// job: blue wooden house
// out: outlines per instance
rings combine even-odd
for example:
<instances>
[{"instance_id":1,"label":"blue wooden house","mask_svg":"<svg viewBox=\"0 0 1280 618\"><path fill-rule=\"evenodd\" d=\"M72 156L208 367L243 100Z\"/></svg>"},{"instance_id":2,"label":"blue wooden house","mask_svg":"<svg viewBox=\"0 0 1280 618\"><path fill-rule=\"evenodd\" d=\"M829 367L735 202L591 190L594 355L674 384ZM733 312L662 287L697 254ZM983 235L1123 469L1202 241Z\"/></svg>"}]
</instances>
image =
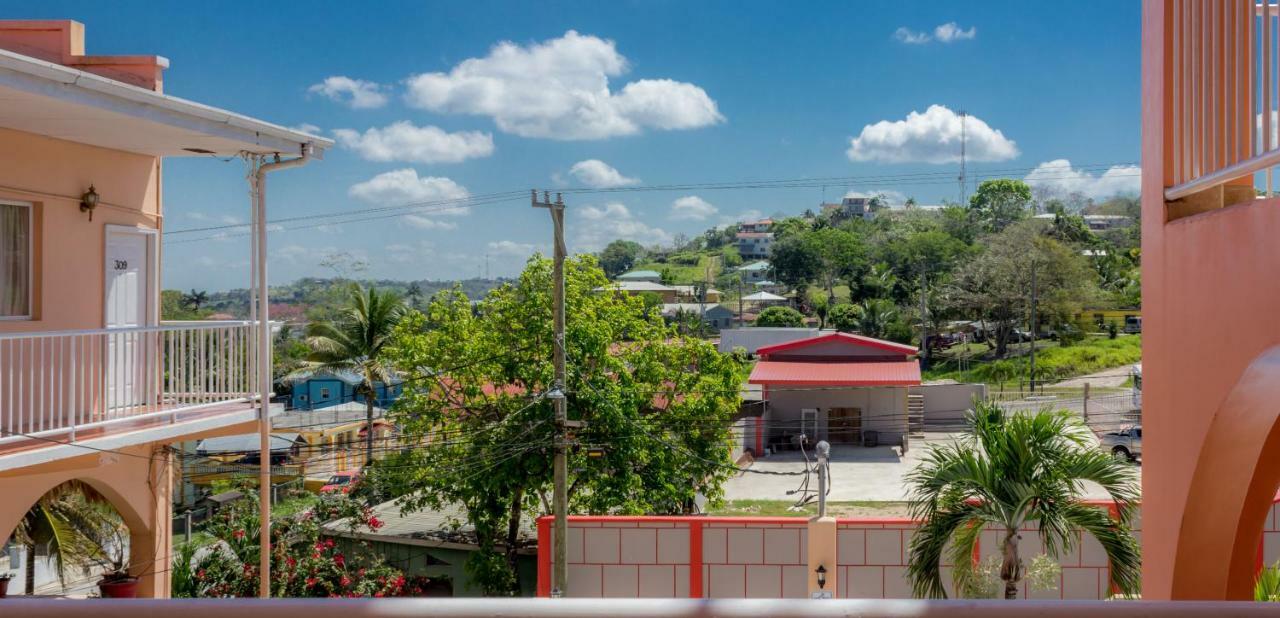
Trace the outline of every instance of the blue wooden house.
<instances>
[{"instance_id":1,"label":"blue wooden house","mask_svg":"<svg viewBox=\"0 0 1280 618\"><path fill-rule=\"evenodd\" d=\"M320 370L298 376L286 377L282 381L292 386L292 393L289 400L291 409L300 410L313 410L350 402L364 403L364 397L356 394L362 379L356 372ZM376 381L373 386L377 394L375 405L385 409L390 407L403 393L403 380L396 377L388 385Z\"/></svg>"}]
</instances>

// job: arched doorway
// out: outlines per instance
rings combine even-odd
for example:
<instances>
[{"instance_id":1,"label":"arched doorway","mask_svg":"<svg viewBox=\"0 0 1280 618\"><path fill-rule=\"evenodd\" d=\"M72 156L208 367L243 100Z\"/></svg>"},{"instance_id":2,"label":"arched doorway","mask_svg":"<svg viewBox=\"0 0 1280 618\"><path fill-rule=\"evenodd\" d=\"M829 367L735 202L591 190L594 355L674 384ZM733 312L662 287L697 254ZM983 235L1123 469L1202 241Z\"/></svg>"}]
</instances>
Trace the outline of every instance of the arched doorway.
<instances>
[{"instance_id":1,"label":"arched doorway","mask_svg":"<svg viewBox=\"0 0 1280 618\"><path fill-rule=\"evenodd\" d=\"M126 572L130 565L130 529L110 499L90 483L82 480L69 480L49 489L34 502L8 536L17 551L8 551L4 557L13 576L9 588L9 594L75 596L92 593L105 572Z\"/></svg>"},{"instance_id":2,"label":"arched doorway","mask_svg":"<svg viewBox=\"0 0 1280 618\"><path fill-rule=\"evenodd\" d=\"M1174 599L1233 600L1251 600L1263 525L1280 483L1280 345L1268 350L1253 360L1215 413L1198 458L1178 535L1172 587Z\"/></svg>"}]
</instances>

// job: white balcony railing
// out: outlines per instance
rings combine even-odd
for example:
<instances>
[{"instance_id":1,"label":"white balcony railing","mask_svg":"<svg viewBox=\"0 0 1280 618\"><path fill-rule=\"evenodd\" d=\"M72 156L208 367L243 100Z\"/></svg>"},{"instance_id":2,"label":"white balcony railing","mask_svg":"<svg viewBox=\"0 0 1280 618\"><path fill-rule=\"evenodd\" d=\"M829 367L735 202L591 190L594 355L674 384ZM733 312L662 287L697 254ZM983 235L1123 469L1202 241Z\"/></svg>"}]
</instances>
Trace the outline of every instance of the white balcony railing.
<instances>
[{"instance_id":1,"label":"white balcony railing","mask_svg":"<svg viewBox=\"0 0 1280 618\"><path fill-rule=\"evenodd\" d=\"M37 438L60 433L75 441L78 432L123 422L168 416L176 422L180 413L239 402L248 402L256 398L256 324L249 322L186 322L151 327L31 333L0 334L0 442Z\"/></svg>"}]
</instances>

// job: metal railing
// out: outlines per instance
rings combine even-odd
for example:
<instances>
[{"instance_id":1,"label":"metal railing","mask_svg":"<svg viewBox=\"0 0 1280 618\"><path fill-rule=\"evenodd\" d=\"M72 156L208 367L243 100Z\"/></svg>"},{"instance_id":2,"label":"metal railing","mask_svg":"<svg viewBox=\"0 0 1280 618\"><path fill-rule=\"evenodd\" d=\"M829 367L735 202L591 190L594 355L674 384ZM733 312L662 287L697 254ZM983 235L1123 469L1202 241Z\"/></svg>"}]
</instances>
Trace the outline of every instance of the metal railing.
<instances>
[{"instance_id":1,"label":"metal railing","mask_svg":"<svg viewBox=\"0 0 1280 618\"><path fill-rule=\"evenodd\" d=\"M176 421L178 413L234 402L246 402L256 398L256 325L251 322L195 322L146 327L50 332L0 334L0 442L64 433L74 440L78 431L148 417L170 415Z\"/></svg>"},{"instance_id":2,"label":"metal railing","mask_svg":"<svg viewBox=\"0 0 1280 618\"><path fill-rule=\"evenodd\" d=\"M1213 2L1198 0L1172 0L1166 24L1166 77L1169 93L1168 124L1172 132L1166 136L1172 185L1164 191L1166 200L1175 200L1259 172L1266 171L1266 192L1269 197L1272 189L1272 168L1280 163L1280 144L1277 139L1277 68L1277 25L1273 23L1280 9L1275 0L1230 0Z\"/></svg>"},{"instance_id":3,"label":"metal railing","mask_svg":"<svg viewBox=\"0 0 1280 618\"><path fill-rule=\"evenodd\" d=\"M76 601L12 598L3 600L5 614L27 618L76 618L87 611L97 618L132 618L145 615L183 616L187 618L223 618L231 614L241 618L287 618L298 616L321 618L433 616L445 618L474 618L498 616L540 618L594 618L607 615L617 618L686 618L771 616L781 618L842 617L890 618L971 617L991 618L1033 616L1052 618L1159 616L1163 618L1237 616L1274 616L1278 612L1275 603L1204 601L1042 601L960 600L942 601L847 599L813 601L805 599L444 599L239 599L167 600L122 599Z\"/></svg>"}]
</instances>

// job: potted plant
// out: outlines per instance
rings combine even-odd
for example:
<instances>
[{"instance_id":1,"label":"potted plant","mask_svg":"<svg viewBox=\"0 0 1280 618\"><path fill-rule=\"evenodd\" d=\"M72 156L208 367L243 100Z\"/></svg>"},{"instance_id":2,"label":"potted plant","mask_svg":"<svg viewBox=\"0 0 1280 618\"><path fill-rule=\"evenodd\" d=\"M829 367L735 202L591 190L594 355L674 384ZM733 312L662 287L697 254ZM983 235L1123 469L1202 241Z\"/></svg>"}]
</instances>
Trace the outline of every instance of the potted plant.
<instances>
[{"instance_id":1,"label":"potted plant","mask_svg":"<svg viewBox=\"0 0 1280 618\"><path fill-rule=\"evenodd\" d=\"M7 590L9 583L13 576L13 572L0 573L0 598L5 598L7 595Z\"/></svg>"},{"instance_id":2,"label":"potted plant","mask_svg":"<svg viewBox=\"0 0 1280 618\"><path fill-rule=\"evenodd\" d=\"M90 522L84 535L93 543L97 561L107 567L98 585L103 598L136 598L139 578L129 574L126 559L126 549L128 545L129 530L111 507L105 503L92 504L89 509L99 511L99 516Z\"/></svg>"}]
</instances>

